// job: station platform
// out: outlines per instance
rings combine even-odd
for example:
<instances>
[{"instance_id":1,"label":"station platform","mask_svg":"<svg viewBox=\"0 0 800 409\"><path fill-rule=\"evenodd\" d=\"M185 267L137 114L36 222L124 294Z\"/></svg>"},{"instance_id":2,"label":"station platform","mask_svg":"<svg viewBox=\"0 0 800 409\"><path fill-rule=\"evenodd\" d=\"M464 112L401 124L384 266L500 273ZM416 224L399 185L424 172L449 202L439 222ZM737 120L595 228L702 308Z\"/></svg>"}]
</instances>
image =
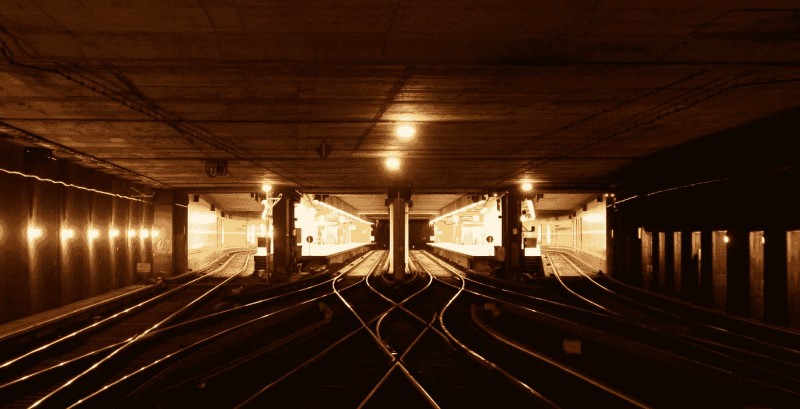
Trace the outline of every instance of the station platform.
<instances>
[{"instance_id":1,"label":"station platform","mask_svg":"<svg viewBox=\"0 0 800 409\"><path fill-rule=\"evenodd\" d=\"M303 248L301 254L298 258L298 262L305 265L318 264L330 265L335 264L342 264L353 258L361 255L372 249L373 243L348 243L346 244L335 244L310 246Z\"/></svg>"},{"instance_id":2,"label":"station platform","mask_svg":"<svg viewBox=\"0 0 800 409\"><path fill-rule=\"evenodd\" d=\"M4 323L0 324L0 341L23 333L45 329L49 325L68 318L76 318L83 314L91 315L99 307L106 307L111 308L116 304L135 296L148 292L154 285L131 285L64 305Z\"/></svg>"},{"instance_id":3,"label":"station platform","mask_svg":"<svg viewBox=\"0 0 800 409\"><path fill-rule=\"evenodd\" d=\"M432 253L439 257L443 258L465 268L477 271L488 271L494 268L497 263L494 246L478 245L461 245L450 243L427 243L431 248Z\"/></svg>"}]
</instances>

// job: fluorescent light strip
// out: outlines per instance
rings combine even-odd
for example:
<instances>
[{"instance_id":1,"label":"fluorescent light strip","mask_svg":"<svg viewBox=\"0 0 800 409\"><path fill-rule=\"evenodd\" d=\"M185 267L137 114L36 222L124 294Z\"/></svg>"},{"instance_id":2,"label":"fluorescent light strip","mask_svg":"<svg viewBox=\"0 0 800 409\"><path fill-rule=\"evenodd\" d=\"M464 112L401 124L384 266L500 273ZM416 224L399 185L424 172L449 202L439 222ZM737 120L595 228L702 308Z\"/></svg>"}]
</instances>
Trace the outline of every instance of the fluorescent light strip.
<instances>
[{"instance_id":1,"label":"fluorescent light strip","mask_svg":"<svg viewBox=\"0 0 800 409\"><path fill-rule=\"evenodd\" d=\"M459 209L455 210L443 215L437 217L429 221L429 224L432 224L456 214L469 210L472 208L484 205L486 202L486 200L481 200L477 202L470 204Z\"/></svg>"},{"instance_id":2,"label":"fluorescent light strip","mask_svg":"<svg viewBox=\"0 0 800 409\"><path fill-rule=\"evenodd\" d=\"M371 222L367 221L349 213L326 203L322 202L318 200L314 200L311 202L315 205L320 205L333 211L341 214L351 218L357 221L368 224L372 224Z\"/></svg>"}]
</instances>

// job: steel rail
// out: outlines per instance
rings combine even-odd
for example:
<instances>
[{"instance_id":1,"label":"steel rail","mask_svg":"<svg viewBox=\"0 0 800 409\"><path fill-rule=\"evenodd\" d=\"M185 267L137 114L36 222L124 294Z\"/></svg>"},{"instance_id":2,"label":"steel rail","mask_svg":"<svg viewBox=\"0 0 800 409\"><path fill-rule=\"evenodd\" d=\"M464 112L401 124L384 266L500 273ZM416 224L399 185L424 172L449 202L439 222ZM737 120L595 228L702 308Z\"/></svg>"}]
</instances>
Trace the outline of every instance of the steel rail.
<instances>
[{"instance_id":1,"label":"steel rail","mask_svg":"<svg viewBox=\"0 0 800 409\"><path fill-rule=\"evenodd\" d=\"M37 407L47 403L48 400L53 399L76 383L89 376L96 371L102 366L107 364L112 358L141 341L144 337L168 323L173 321L204 300L223 286L241 275L246 269L249 259L246 258L243 265L237 274L232 275L221 282L204 293L192 300L184 306L140 333L131 337L104 357L97 361L87 369L72 378L31 405L31 408Z\"/></svg>"}]
</instances>

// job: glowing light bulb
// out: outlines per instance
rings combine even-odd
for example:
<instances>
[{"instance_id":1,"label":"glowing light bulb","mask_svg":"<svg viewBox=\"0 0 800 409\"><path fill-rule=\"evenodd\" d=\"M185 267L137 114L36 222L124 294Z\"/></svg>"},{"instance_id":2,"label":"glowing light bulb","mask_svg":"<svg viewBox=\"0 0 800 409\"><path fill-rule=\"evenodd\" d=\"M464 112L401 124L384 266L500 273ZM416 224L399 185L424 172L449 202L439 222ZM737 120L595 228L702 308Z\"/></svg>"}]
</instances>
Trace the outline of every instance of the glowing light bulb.
<instances>
[{"instance_id":1,"label":"glowing light bulb","mask_svg":"<svg viewBox=\"0 0 800 409\"><path fill-rule=\"evenodd\" d=\"M160 231L156 229L152 229L150 235L153 238L155 238L159 236L160 235Z\"/></svg>"},{"instance_id":2,"label":"glowing light bulb","mask_svg":"<svg viewBox=\"0 0 800 409\"><path fill-rule=\"evenodd\" d=\"M75 237L75 233L74 229L68 227L66 228L62 228L60 235L62 240L67 241Z\"/></svg>"},{"instance_id":3,"label":"glowing light bulb","mask_svg":"<svg viewBox=\"0 0 800 409\"><path fill-rule=\"evenodd\" d=\"M128 228L127 233L128 238L132 238L136 236L136 230L134 229L129 229Z\"/></svg>"},{"instance_id":4,"label":"glowing light bulb","mask_svg":"<svg viewBox=\"0 0 800 409\"><path fill-rule=\"evenodd\" d=\"M100 233L98 229L93 227L88 229L87 230L87 236L90 241L93 240L97 239L99 237Z\"/></svg>"},{"instance_id":5,"label":"glowing light bulb","mask_svg":"<svg viewBox=\"0 0 800 409\"><path fill-rule=\"evenodd\" d=\"M262 186L262 190L265 192L270 192L272 190L272 186L269 184L263 184Z\"/></svg>"},{"instance_id":6,"label":"glowing light bulb","mask_svg":"<svg viewBox=\"0 0 800 409\"><path fill-rule=\"evenodd\" d=\"M145 239L149 237L149 231L150 230L142 228L144 229L140 229L139 234L139 235L141 239Z\"/></svg>"},{"instance_id":7,"label":"glowing light bulb","mask_svg":"<svg viewBox=\"0 0 800 409\"><path fill-rule=\"evenodd\" d=\"M395 157L391 157L386 159L385 164L386 168L393 171L398 170L400 167L400 160Z\"/></svg>"},{"instance_id":8,"label":"glowing light bulb","mask_svg":"<svg viewBox=\"0 0 800 409\"><path fill-rule=\"evenodd\" d=\"M30 242L31 242L35 241L43 236L44 232L42 228L33 224L29 224L27 228L27 237Z\"/></svg>"},{"instance_id":9,"label":"glowing light bulb","mask_svg":"<svg viewBox=\"0 0 800 409\"><path fill-rule=\"evenodd\" d=\"M416 129L412 125L408 124L401 124L394 130L397 136L403 139L410 139L416 134Z\"/></svg>"},{"instance_id":10,"label":"glowing light bulb","mask_svg":"<svg viewBox=\"0 0 800 409\"><path fill-rule=\"evenodd\" d=\"M113 239L120 236L120 230L116 228L113 227L109 229L109 238Z\"/></svg>"},{"instance_id":11,"label":"glowing light bulb","mask_svg":"<svg viewBox=\"0 0 800 409\"><path fill-rule=\"evenodd\" d=\"M522 183L521 187L522 191L527 192L529 192L533 190L533 184L529 182L524 182L526 183Z\"/></svg>"}]
</instances>

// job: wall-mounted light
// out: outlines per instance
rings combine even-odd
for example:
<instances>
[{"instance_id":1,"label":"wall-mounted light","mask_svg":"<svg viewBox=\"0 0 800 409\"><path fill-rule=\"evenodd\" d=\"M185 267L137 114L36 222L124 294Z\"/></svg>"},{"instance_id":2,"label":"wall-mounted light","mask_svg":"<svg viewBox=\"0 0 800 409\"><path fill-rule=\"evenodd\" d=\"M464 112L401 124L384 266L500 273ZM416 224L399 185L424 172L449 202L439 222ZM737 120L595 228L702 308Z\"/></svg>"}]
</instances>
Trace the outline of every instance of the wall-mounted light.
<instances>
[{"instance_id":1,"label":"wall-mounted light","mask_svg":"<svg viewBox=\"0 0 800 409\"><path fill-rule=\"evenodd\" d=\"M120 231L118 228L112 227L110 228L109 229L109 237L110 239L114 239L120 236Z\"/></svg>"},{"instance_id":2,"label":"wall-mounted light","mask_svg":"<svg viewBox=\"0 0 800 409\"><path fill-rule=\"evenodd\" d=\"M151 229L150 234L150 235L152 238L156 238L160 236L160 231L156 229Z\"/></svg>"},{"instance_id":3,"label":"wall-mounted light","mask_svg":"<svg viewBox=\"0 0 800 409\"><path fill-rule=\"evenodd\" d=\"M150 233L148 229L143 228L139 230L139 235L141 239L147 239L150 235Z\"/></svg>"},{"instance_id":4,"label":"wall-mounted light","mask_svg":"<svg viewBox=\"0 0 800 409\"><path fill-rule=\"evenodd\" d=\"M136 230L134 229L128 229L127 232L127 236L128 238L132 238L136 236Z\"/></svg>"},{"instance_id":5,"label":"wall-mounted light","mask_svg":"<svg viewBox=\"0 0 800 409\"><path fill-rule=\"evenodd\" d=\"M87 238L91 241L95 240L96 239L100 236L100 232L97 228L91 227L87 229Z\"/></svg>"},{"instance_id":6,"label":"wall-mounted light","mask_svg":"<svg viewBox=\"0 0 800 409\"><path fill-rule=\"evenodd\" d=\"M480 200L480 201L473 203L443 215L441 215L429 221L429 224L433 224L441 220L444 220L453 217L451 219L454 223L458 223L458 218L457 214L474 208L483 207L487 200Z\"/></svg>"},{"instance_id":7,"label":"wall-mounted light","mask_svg":"<svg viewBox=\"0 0 800 409\"><path fill-rule=\"evenodd\" d=\"M29 243L33 243L44 235L44 230L40 227L32 223L28 225L26 233L27 233L27 238Z\"/></svg>"},{"instance_id":8,"label":"wall-mounted light","mask_svg":"<svg viewBox=\"0 0 800 409\"><path fill-rule=\"evenodd\" d=\"M729 243L730 239L729 240L729 236L725 235L723 237L723 241L725 244Z\"/></svg>"},{"instance_id":9,"label":"wall-mounted light","mask_svg":"<svg viewBox=\"0 0 800 409\"><path fill-rule=\"evenodd\" d=\"M75 237L75 232L74 228L66 227L61 229L60 233L60 237L62 241L68 241Z\"/></svg>"}]
</instances>

